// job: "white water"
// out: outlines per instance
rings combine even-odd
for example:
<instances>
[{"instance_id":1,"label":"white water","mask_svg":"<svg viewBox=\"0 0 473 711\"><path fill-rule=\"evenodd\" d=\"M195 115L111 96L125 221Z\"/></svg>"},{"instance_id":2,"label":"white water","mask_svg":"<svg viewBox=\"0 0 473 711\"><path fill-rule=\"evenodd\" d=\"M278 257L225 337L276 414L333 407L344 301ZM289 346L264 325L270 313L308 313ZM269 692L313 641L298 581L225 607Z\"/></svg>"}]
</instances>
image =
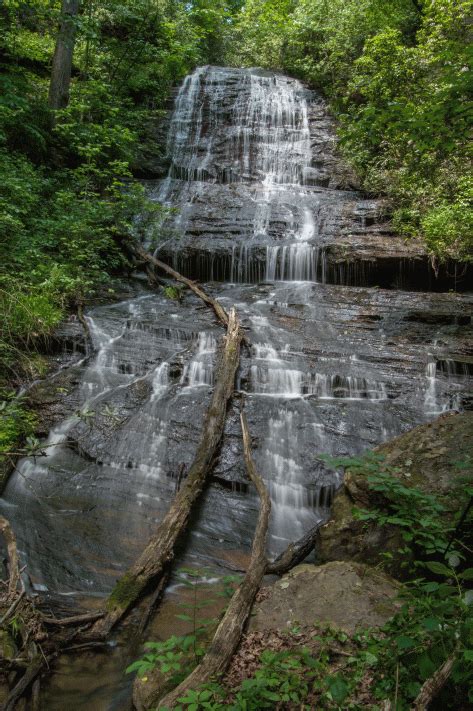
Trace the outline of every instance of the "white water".
<instances>
[{"instance_id":1,"label":"white water","mask_svg":"<svg viewBox=\"0 0 473 711\"><path fill-rule=\"evenodd\" d=\"M190 388L202 386L212 387L214 383L215 356L217 348L217 342L213 334L202 332L199 335L197 351L194 357L189 364L185 366L181 380L181 384Z\"/></svg>"}]
</instances>

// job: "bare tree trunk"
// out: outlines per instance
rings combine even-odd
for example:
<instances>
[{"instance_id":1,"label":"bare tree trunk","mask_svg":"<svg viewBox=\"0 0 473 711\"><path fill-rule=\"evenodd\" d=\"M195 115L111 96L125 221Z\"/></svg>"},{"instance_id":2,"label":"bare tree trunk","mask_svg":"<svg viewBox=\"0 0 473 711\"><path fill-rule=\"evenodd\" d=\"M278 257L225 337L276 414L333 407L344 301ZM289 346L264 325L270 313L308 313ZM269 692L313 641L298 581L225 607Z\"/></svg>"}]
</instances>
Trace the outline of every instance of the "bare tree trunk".
<instances>
[{"instance_id":1,"label":"bare tree trunk","mask_svg":"<svg viewBox=\"0 0 473 711\"><path fill-rule=\"evenodd\" d=\"M159 702L158 709L173 709L178 699L190 690L194 690L225 672L238 646L246 622L266 569L267 564L266 551L266 541L271 505L270 498L262 479L257 472L251 454L251 443L245 415L241 412L241 420L246 468L249 475L258 492L261 502L259 515L253 543L251 558L247 572L242 582L234 594L227 610L202 661L182 683Z\"/></svg>"},{"instance_id":2,"label":"bare tree trunk","mask_svg":"<svg viewBox=\"0 0 473 711\"><path fill-rule=\"evenodd\" d=\"M3 517L0 517L0 531L3 535L7 546L9 561L8 565L9 569L9 582L8 587L9 593L15 593L20 579L19 564L18 554L15 536L8 520Z\"/></svg>"},{"instance_id":3,"label":"bare tree trunk","mask_svg":"<svg viewBox=\"0 0 473 711\"><path fill-rule=\"evenodd\" d=\"M294 543L290 543L283 553L278 556L272 563L269 563L266 569L266 574L283 575L303 561L314 548L316 537L321 524L318 524L313 527L300 539Z\"/></svg>"},{"instance_id":4,"label":"bare tree trunk","mask_svg":"<svg viewBox=\"0 0 473 711\"><path fill-rule=\"evenodd\" d=\"M76 24L75 20L78 14L80 0L62 0L59 31L58 32L53 60L48 102L51 109L55 110L64 108L68 105L74 47L76 35Z\"/></svg>"},{"instance_id":5,"label":"bare tree trunk","mask_svg":"<svg viewBox=\"0 0 473 711\"><path fill-rule=\"evenodd\" d=\"M178 538L184 531L188 522L193 505L202 491L207 477L212 468L221 439L226 418L227 405L233 393L235 377L239 365L240 351L242 336L236 310L230 312L225 345L220 357L216 382L211 402L204 420L200 443L196 455L185 480L156 532L137 561L118 582L107 600L107 614L95 624L91 630L86 634L86 638L104 638L117 623L144 593L151 583L157 583L165 567L174 558L174 549Z\"/></svg>"}]
</instances>

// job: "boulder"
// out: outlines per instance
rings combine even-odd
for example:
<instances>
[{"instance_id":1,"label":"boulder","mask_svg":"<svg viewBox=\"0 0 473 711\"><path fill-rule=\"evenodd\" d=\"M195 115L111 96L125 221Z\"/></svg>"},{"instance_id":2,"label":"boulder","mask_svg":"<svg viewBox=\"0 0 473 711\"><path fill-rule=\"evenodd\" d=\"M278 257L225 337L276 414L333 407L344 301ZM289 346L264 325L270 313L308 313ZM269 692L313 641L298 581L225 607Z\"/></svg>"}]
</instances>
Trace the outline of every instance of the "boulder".
<instances>
[{"instance_id":1,"label":"boulder","mask_svg":"<svg viewBox=\"0 0 473 711\"><path fill-rule=\"evenodd\" d=\"M400 587L399 583L384 573L364 564L340 561L335 561L320 566L309 564L299 565L269 588L262 589L268 594L261 595L264 599L255 606L250 624L250 632L272 629L279 630L289 630L296 626L305 627L324 625L339 628L350 635L359 629L383 625L400 608L400 603L396 601Z\"/></svg>"},{"instance_id":2,"label":"boulder","mask_svg":"<svg viewBox=\"0 0 473 711\"><path fill-rule=\"evenodd\" d=\"M451 492L457 479L473 472L473 463L471 457L473 437L473 411L461 414L449 413L430 423L417 427L406 433L375 449L376 453L384 456L383 465L388 466L392 476L399 478L407 486L418 487L424 491L442 496ZM382 553L389 552L395 556L389 570L394 574L402 574L395 553L401 544L399 527L381 527L356 520L352 512L355 507L368 509L383 506L383 500L378 493L370 490L366 476L361 473L347 470L343 486L335 496L331 520L320 529L316 545L317 559L321 562L336 560L346 560L377 564ZM445 501L457 507L455 496Z\"/></svg>"}]
</instances>

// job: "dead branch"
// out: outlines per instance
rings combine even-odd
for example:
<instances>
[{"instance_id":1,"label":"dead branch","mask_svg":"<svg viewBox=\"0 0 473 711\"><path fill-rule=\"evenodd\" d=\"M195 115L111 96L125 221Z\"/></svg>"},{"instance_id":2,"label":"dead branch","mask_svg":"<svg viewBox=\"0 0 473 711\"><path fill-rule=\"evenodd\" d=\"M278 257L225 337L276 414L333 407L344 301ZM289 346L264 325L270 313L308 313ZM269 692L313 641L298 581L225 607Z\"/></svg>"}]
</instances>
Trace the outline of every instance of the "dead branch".
<instances>
[{"instance_id":1,"label":"dead branch","mask_svg":"<svg viewBox=\"0 0 473 711\"><path fill-rule=\"evenodd\" d=\"M5 703L2 707L2 711L13 711L17 703L25 693L36 680L45 666L49 666L50 661L58 655L56 654L47 658L40 654L38 654L32 661L24 674L10 693Z\"/></svg>"},{"instance_id":2,"label":"dead branch","mask_svg":"<svg viewBox=\"0 0 473 711\"><path fill-rule=\"evenodd\" d=\"M163 574L157 586L148 603L144 614L140 622L139 629L139 635L143 634L152 616L154 611L159 604L164 594L167 583L169 579L169 570Z\"/></svg>"},{"instance_id":3,"label":"dead branch","mask_svg":"<svg viewBox=\"0 0 473 711\"><path fill-rule=\"evenodd\" d=\"M424 683L418 695L413 704L412 711L426 711L431 703L441 691L447 682L450 676L457 657L458 650L456 650L451 654L440 668L428 679Z\"/></svg>"},{"instance_id":4,"label":"dead branch","mask_svg":"<svg viewBox=\"0 0 473 711\"><path fill-rule=\"evenodd\" d=\"M9 560L9 581L8 588L10 593L14 593L17 589L18 583L20 579L19 565L17 548L15 536L8 520L3 517L0 517L0 530L6 542Z\"/></svg>"},{"instance_id":5,"label":"dead branch","mask_svg":"<svg viewBox=\"0 0 473 711\"><path fill-rule=\"evenodd\" d=\"M241 425L242 429L245 461L248 474L256 488L261 501L260 510L253 543L250 563L245 577L233 596L225 614L202 661L186 679L175 689L164 697L158 705L158 709L173 708L180 697L190 690L195 689L224 673L230 662L237 648L255 597L259 589L267 566L266 551L266 541L271 505L270 498L263 481L257 472L251 454L251 442L245 415L241 412Z\"/></svg>"},{"instance_id":6,"label":"dead branch","mask_svg":"<svg viewBox=\"0 0 473 711\"><path fill-rule=\"evenodd\" d=\"M13 614L24 596L26 591L22 590L15 598L13 602L5 613L0 620L0 626L4 624Z\"/></svg>"},{"instance_id":7,"label":"dead branch","mask_svg":"<svg viewBox=\"0 0 473 711\"><path fill-rule=\"evenodd\" d=\"M269 563L266 569L266 574L282 575L286 573L304 560L313 549L317 533L319 529L319 524L313 527L301 538L297 541L289 544L285 551L281 554L271 563Z\"/></svg>"},{"instance_id":8,"label":"dead branch","mask_svg":"<svg viewBox=\"0 0 473 711\"><path fill-rule=\"evenodd\" d=\"M173 558L177 539L185 531L193 505L202 491L207 478L211 471L223 433L228 403L233 394L235 378L239 363L242 334L236 312L233 308L230 313L224 347L220 354L216 382L211 402L204 420L200 442L193 462L186 478L159 527L136 562L118 582L108 599L106 615L94 625L86 636L93 638L104 638L114 626L141 597L151 584L157 583L165 568Z\"/></svg>"},{"instance_id":9,"label":"dead branch","mask_svg":"<svg viewBox=\"0 0 473 711\"><path fill-rule=\"evenodd\" d=\"M229 315L217 300L211 297L195 282L185 277L168 265L154 257L145 251L141 245L135 244L130 247L136 255L147 263L160 270L163 271L175 280L185 285L208 306L212 308L220 322L227 328L229 324Z\"/></svg>"},{"instance_id":10,"label":"dead branch","mask_svg":"<svg viewBox=\"0 0 473 711\"><path fill-rule=\"evenodd\" d=\"M63 618L53 618L42 615L42 619L45 624L53 626L61 626L59 627L79 625L89 622L94 622L104 616L104 611L97 611L99 612L90 613Z\"/></svg>"},{"instance_id":11,"label":"dead branch","mask_svg":"<svg viewBox=\"0 0 473 711\"><path fill-rule=\"evenodd\" d=\"M31 700L31 711L40 711L40 697L41 681L39 676L33 683L32 687Z\"/></svg>"}]
</instances>

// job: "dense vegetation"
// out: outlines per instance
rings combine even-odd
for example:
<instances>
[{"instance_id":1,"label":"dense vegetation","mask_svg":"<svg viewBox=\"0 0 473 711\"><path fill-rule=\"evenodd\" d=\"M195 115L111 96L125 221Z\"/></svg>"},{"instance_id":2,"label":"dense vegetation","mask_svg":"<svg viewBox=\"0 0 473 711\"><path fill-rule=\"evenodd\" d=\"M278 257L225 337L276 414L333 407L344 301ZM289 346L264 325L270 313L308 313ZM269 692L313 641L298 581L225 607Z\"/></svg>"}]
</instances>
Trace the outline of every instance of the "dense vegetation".
<instances>
[{"instance_id":1,"label":"dense vegetation","mask_svg":"<svg viewBox=\"0 0 473 711\"><path fill-rule=\"evenodd\" d=\"M159 226L159 206L148 201L140 184L132 178L143 154L161 151L151 133L170 95L170 90L197 65L218 61L226 51L232 15L239 8L236 0L197 0L189 4L180 0L128 0L118 3L107 0L75 2L79 13L69 19L76 40L73 49L70 95L61 108L51 108L49 93L52 63L63 11L75 4L69 0L7 0L0 6L0 301L0 389L42 374L42 360L36 353L69 308L76 308L95 290L106 285L112 275L127 269L126 240L149 225ZM24 433L24 421L19 415L12 421L6 399L1 420L5 428L1 451L9 451L15 441L15 433ZM134 219L137 214L144 216L138 225Z\"/></svg>"},{"instance_id":2,"label":"dense vegetation","mask_svg":"<svg viewBox=\"0 0 473 711\"><path fill-rule=\"evenodd\" d=\"M51 65L60 20L61 2L7 0L0 9L0 136L1 234L0 311L3 323L0 344L0 358L3 378L22 372L24 349L51 331L69 305L80 302L106 276L127 266L121 242L135 230L133 216L158 209L146 201L141 186L129 183L142 151L146 149L147 133L168 99L170 89L198 64L216 60L223 52L226 25L232 6L202 0L189 4L175 0L129 0L120 3L90 0L79 4L79 14L73 19L75 35L69 105L53 112L48 104ZM149 150L160 150L149 141Z\"/></svg>"}]
</instances>

